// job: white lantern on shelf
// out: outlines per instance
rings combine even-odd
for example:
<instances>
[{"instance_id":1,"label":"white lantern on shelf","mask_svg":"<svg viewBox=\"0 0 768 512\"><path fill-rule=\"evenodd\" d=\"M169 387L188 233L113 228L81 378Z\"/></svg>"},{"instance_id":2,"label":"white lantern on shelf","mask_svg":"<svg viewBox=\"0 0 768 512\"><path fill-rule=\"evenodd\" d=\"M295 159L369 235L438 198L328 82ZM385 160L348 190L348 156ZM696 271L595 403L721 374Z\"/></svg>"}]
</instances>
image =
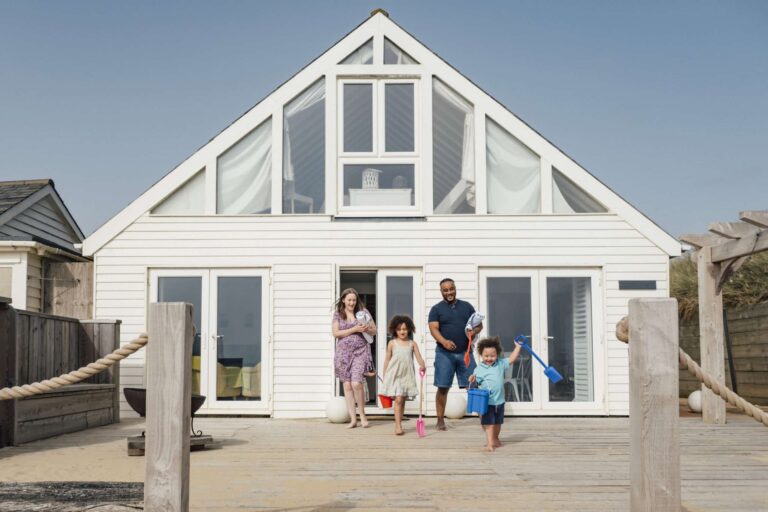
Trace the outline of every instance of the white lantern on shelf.
<instances>
[{"instance_id":1,"label":"white lantern on shelf","mask_svg":"<svg viewBox=\"0 0 768 512\"><path fill-rule=\"evenodd\" d=\"M379 189L379 177L382 172L381 170L370 168L365 168L362 172L362 189Z\"/></svg>"},{"instance_id":2,"label":"white lantern on shelf","mask_svg":"<svg viewBox=\"0 0 768 512\"><path fill-rule=\"evenodd\" d=\"M691 411L700 413L702 410L702 399L700 390L696 390L689 394L687 401L688 407Z\"/></svg>"},{"instance_id":3,"label":"white lantern on shelf","mask_svg":"<svg viewBox=\"0 0 768 512\"><path fill-rule=\"evenodd\" d=\"M326 416L331 423L345 423L351 420L347 407L346 401L344 397L333 397L327 402L326 409Z\"/></svg>"},{"instance_id":4,"label":"white lantern on shelf","mask_svg":"<svg viewBox=\"0 0 768 512\"><path fill-rule=\"evenodd\" d=\"M463 418L466 412L467 402L465 394L462 392L455 393L457 392L449 393L447 399L445 411L445 416L451 419L459 419Z\"/></svg>"}]
</instances>

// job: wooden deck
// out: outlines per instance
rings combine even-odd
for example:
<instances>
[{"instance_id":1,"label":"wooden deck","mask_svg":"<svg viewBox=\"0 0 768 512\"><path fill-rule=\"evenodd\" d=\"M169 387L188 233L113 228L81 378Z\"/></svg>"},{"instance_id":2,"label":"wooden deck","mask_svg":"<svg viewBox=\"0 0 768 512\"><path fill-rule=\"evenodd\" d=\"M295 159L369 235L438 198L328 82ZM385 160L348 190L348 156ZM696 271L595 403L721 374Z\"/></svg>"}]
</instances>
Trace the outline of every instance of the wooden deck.
<instances>
[{"instance_id":1,"label":"wooden deck","mask_svg":"<svg viewBox=\"0 0 768 512\"><path fill-rule=\"evenodd\" d=\"M280 420L240 418L198 419L195 425L223 442L220 448L191 454L191 504L193 510L419 510L624 511L629 509L628 419L624 418L509 418L502 431L503 447L493 454L482 453L483 436L476 418L450 422L450 431L437 433L433 428L434 419L428 419L428 436L421 440L415 435L415 420L407 422L405 437L394 437L391 421L373 421L371 428L349 431L321 420ZM704 426L698 417L681 418L681 453L683 510L692 511L768 511L768 429L744 416L730 415L726 426ZM143 430L143 422L133 420L0 450L0 482L65 481L142 481L145 458L125 456L125 437Z\"/></svg>"}]
</instances>

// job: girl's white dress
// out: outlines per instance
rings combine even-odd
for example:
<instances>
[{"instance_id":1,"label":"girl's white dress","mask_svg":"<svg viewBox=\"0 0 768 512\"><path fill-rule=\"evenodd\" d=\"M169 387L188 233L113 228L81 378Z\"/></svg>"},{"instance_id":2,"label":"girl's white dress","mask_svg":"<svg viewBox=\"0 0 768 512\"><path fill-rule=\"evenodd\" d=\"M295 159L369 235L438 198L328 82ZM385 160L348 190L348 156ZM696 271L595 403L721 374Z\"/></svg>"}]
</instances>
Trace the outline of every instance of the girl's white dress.
<instances>
[{"instance_id":1,"label":"girl's white dress","mask_svg":"<svg viewBox=\"0 0 768 512\"><path fill-rule=\"evenodd\" d=\"M414 365L413 346L414 341L409 341L408 345L402 346L398 341L394 341L391 360L389 362L380 394L391 397L404 396L410 400L414 399L418 394L418 390Z\"/></svg>"}]
</instances>

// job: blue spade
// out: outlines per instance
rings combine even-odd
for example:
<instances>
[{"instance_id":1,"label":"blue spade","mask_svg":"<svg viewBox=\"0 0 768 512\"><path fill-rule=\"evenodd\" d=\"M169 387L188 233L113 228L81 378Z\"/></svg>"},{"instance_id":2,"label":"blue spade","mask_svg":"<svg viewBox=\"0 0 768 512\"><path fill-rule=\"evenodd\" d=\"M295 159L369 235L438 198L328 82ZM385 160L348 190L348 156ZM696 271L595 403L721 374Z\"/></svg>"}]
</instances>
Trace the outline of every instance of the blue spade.
<instances>
[{"instance_id":1,"label":"blue spade","mask_svg":"<svg viewBox=\"0 0 768 512\"><path fill-rule=\"evenodd\" d=\"M562 377L557 370L553 367L546 364L533 350L526 342L526 336L522 335L518 335L514 341L520 345L528 351L544 368L544 374L549 378L552 383L556 383L562 380Z\"/></svg>"}]
</instances>

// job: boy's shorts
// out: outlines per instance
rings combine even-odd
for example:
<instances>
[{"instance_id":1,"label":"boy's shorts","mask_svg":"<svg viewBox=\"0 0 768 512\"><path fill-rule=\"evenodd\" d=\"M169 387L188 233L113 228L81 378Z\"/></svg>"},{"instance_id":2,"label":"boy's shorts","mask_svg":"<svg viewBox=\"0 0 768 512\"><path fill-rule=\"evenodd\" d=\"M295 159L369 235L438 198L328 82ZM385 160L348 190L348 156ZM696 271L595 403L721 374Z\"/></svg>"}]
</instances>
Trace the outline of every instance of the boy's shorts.
<instances>
[{"instance_id":1,"label":"boy's shorts","mask_svg":"<svg viewBox=\"0 0 768 512\"><path fill-rule=\"evenodd\" d=\"M500 425L504 423L504 410L505 404L502 404L496 405L489 405L486 414L481 416L481 425Z\"/></svg>"},{"instance_id":2,"label":"boy's shorts","mask_svg":"<svg viewBox=\"0 0 768 512\"><path fill-rule=\"evenodd\" d=\"M434 386L440 388L451 388L453 384L455 374L460 388L466 388L469 384L468 379L476 367L476 363L474 357L470 357L470 368L466 367L464 361L464 353L459 353L449 352L445 350L437 349L435 353L435 357L434 366L435 370L434 379Z\"/></svg>"}]
</instances>

